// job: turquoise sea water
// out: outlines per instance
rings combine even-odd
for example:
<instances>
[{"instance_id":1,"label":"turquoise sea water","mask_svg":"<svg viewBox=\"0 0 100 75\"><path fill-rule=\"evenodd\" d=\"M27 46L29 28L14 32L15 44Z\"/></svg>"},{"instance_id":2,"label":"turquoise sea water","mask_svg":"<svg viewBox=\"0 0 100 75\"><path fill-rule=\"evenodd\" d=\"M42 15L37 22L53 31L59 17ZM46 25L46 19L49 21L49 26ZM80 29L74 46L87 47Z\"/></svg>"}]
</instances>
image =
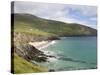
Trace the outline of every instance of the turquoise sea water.
<instances>
[{"instance_id":1,"label":"turquoise sea water","mask_svg":"<svg viewBox=\"0 0 100 75\"><path fill-rule=\"evenodd\" d=\"M39 64L43 66L44 66L50 69L54 69L56 71L61 71L72 70L87 69L93 69L97 67L97 38L95 37L62 37L61 40L55 40L56 43L47 47L44 49L43 50L48 52L48 54L56 56L56 58L49 58L48 62L42 63Z\"/></svg>"}]
</instances>

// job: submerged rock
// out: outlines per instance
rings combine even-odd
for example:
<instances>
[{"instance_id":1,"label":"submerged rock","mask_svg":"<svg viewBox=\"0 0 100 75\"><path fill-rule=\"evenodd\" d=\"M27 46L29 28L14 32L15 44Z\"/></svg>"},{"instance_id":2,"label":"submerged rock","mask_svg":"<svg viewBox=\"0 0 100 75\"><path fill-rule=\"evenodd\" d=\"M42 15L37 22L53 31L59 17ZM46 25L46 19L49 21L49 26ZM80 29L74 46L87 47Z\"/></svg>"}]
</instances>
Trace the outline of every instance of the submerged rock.
<instances>
[{"instance_id":1,"label":"submerged rock","mask_svg":"<svg viewBox=\"0 0 100 75\"><path fill-rule=\"evenodd\" d=\"M51 55L47 55L47 57L54 58L56 58L56 56Z\"/></svg>"}]
</instances>

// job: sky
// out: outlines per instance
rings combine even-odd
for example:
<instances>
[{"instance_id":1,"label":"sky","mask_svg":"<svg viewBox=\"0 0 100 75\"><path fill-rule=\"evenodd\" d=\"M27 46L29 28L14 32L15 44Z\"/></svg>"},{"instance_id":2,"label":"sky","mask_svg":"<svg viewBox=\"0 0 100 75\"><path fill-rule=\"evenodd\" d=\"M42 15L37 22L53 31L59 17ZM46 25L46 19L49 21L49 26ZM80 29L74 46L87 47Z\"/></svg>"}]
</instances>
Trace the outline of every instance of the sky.
<instances>
[{"instance_id":1,"label":"sky","mask_svg":"<svg viewBox=\"0 0 100 75\"><path fill-rule=\"evenodd\" d=\"M14 4L14 13L27 13L35 15L42 18L54 20L61 21L67 23L76 23L84 25L97 29L97 7L95 6L79 5L64 4L48 3L31 2L20 1L16 1Z\"/></svg>"}]
</instances>

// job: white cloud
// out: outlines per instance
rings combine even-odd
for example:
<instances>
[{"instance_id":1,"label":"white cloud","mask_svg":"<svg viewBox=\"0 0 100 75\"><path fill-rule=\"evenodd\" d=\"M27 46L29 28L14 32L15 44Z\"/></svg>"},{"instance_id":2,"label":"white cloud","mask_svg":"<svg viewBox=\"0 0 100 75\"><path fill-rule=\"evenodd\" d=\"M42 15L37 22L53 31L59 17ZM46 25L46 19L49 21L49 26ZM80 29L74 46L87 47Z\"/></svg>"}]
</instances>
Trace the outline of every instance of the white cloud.
<instances>
[{"instance_id":1,"label":"white cloud","mask_svg":"<svg viewBox=\"0 0 100 75\"><path fill-rule=\"evenodd\" d=\"M97 11L96 13L97 9L95 6L86 6L80 5L76 5L72 6L74 5L69 5L69 7L73 10L78 10L85 16L92 16L97 15Z\"/></svg>"},{"instance_id":2,"label":"white cloud","mask_svg":"<svg viewBox=\"0 0 100 75\"><path fill-rule=\"evenodd\" d=\"M90 18L90 20L95 21L97 21L97 17L94 17Z\"/></svg>"}]
</instances>

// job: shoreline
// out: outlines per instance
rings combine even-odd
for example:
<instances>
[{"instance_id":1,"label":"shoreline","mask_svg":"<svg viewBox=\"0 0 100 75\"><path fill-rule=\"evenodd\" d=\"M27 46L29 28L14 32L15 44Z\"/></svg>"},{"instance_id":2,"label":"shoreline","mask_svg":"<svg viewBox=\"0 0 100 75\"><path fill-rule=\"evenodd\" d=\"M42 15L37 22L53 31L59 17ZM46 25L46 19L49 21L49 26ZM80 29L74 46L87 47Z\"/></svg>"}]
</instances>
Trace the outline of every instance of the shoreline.
<instances>
[{"instance_id":1,"label":"shoreline","mask_svg":"<svg viewBox=\"0 0 100 75\"><path fill-rule=\"evenodd\" d=\"M49 41L45 41L37 42L29 42L29 44L33 46L40 51L41 51L47 56L47 60L48 62L52 60L56 60L56 57L54 52L52 51L46 50L42 50L45 48L56 43L56 41L54 40L50 41L49 39ZM40 57L41 57L41 56L40 55Z\"/></svg>"},{"instance_id":2,"label":"shoreline","mask_svg":"<svg viewBox=\"0 0 100 75\"><path fill-rule=\"evenodd\" d=\"M37 48L37 49L41 50L47 47L56 43L54 39L53 41L48 40L50 41L46 41L34 42L29 42L29 45L31 45Z\"/></svg>"}]
</instances>

